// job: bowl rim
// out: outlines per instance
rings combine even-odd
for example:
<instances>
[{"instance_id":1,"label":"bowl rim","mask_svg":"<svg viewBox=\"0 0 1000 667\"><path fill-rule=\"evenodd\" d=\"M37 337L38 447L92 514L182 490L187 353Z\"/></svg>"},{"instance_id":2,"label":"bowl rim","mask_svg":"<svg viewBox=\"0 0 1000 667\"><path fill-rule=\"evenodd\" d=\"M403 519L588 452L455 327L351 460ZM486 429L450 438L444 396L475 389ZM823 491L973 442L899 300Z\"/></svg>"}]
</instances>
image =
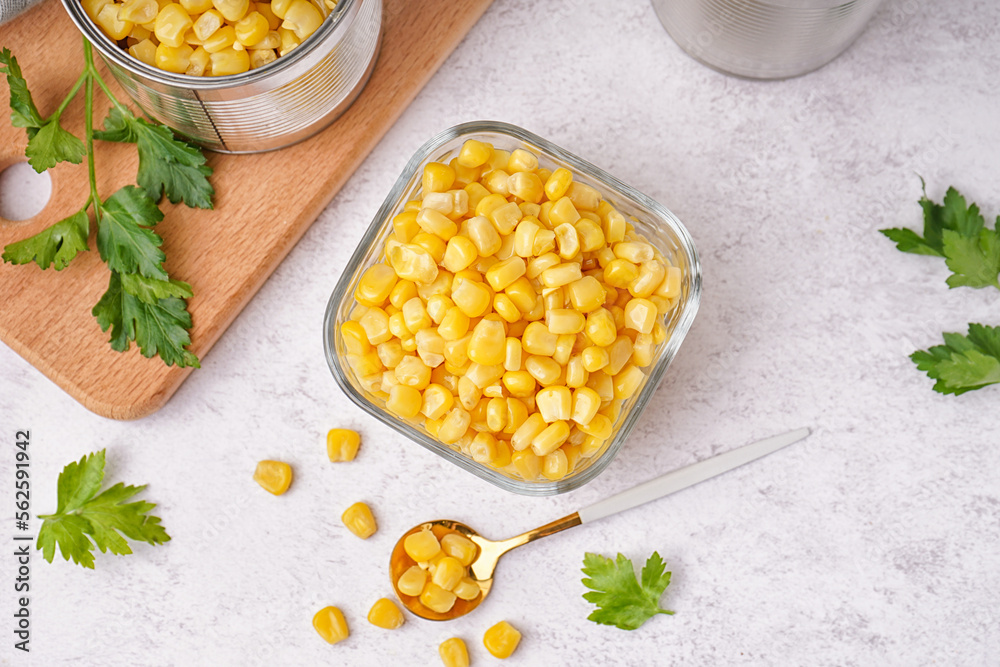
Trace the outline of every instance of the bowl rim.
<instances>
[{"instance_id":1,"label":"bowl rim","mask_svg":"<svg viewBox=\"0 0 1000 667\"><path fill-rule=\"evenodd\" d=\"M702 275L699 255L688 230L674 214L661 204L593 164L521 127L498 121L479 120L458 124L437 133L419 147L403 168L344 267L328 301L323 321L323 346L327 362L337 384L355 405L402 435L480 478L508 491L529 496L549 496L573 490L591 481L607 468L631 433L690 329L700 304ZM336 316L344 299L354 297L347 292L373 244L379 241L380 232L407 192L407 187L422 164L433 159L433 153L452 140L475 134L502 134L513 138L544 155L570 165L656 215L658 224L666 223L677 237L679 252L684 254L690 279L687 298L681 303L682 311L658 359L650 368L643 386L605 451L578 474L554 481L517 480L479 463L439 442L373 403L351 383L335 349L337 330Z\"/></svg>"}]
</instances>

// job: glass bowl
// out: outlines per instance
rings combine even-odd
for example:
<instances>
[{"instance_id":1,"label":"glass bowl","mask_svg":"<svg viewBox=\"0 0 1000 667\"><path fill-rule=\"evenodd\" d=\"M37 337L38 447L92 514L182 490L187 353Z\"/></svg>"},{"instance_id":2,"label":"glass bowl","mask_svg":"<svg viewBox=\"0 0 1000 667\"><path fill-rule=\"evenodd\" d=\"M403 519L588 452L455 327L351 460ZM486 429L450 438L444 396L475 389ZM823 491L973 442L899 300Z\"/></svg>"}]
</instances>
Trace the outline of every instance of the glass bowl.
<instances>
[{"instance_id":1,"label":"glass bowl","mask_svg":"<svg viewBox=\"0 0 1000 667\"><path fill-rule=\"evenodd\" d=\"M335 381L353 402L376 419L465 470L510 492L537 496L554 495L575 489L593 479L608 466L629 436L677 352L697 313L701 290L700 262L690 235L679 220L662 205L590 163L521 128L500 122L478 121L447 128L424 144L406 165L361 240L332 293L324 316L324 351ZM605 449L591 458L581 459L575 468L560 480L526 480L517 475L477 462L456 448L436 440L422 426L419 419L407 420L388 411L383 400L365 390L346 360L346 349L340 325L348 320L355 306L354 291L364 271L382 259L385 239L393 232L392 218L402 210L407 201L419 196L424 165L431 162L448 162L468 139L483 141L505 150L523 148L537 155L541 169L563 167L573 172L574 180L595 187L672 265L682 268L681 292L664 322L668 336L654 351L653 362L645 368L641 387L623 405Z\"/></svg>"}]
</instances>

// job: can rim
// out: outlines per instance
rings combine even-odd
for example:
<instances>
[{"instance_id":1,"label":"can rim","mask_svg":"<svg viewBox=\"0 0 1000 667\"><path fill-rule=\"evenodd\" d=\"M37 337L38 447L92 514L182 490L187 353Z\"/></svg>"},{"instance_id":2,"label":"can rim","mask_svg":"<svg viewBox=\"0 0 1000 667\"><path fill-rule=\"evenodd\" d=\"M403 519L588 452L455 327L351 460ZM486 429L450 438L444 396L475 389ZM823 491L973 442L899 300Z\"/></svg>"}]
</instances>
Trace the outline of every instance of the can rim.
<instances>
[{"instance_id":1,"label":"can rim","mask_svg":"<svg viewBox=\"0 0 1000 667\"><path fill-rule=\"evenodd\" d=\"M162 84L195 90L219 90L256 83L288 69L309 55L315 48L337 32L342 30L358 12L359 0L341 0L319 28L307 40L287 54L262 67L238 74L215 77L206 77L172 73L148 65L134 58L104 34L86 13L79 0L61 0L70 18L87 40L107 59L131 73Z\"/></svg>"}]
</instances>

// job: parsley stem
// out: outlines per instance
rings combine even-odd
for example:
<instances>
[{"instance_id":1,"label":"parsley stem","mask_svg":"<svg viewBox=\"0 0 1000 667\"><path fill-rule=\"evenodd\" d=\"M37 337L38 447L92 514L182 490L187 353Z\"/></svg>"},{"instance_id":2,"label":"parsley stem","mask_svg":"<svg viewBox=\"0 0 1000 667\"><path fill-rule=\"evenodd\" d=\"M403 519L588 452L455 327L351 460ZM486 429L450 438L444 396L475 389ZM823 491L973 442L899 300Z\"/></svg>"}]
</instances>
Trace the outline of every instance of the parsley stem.
<instances>
[{"instance_id":1,"label":"parsley stem","mask_svg":"<svg viewBox=\"0 0 1000 667\"><path fill-rule=\"evenodd\" d=\"M84 81L88 78L89 74L86 68L85 68L66 97L51 117L53 120L58 120L65 109L74 98Z\"/></svg>"},{"instance_id":2,"label":"parsley stem","mask_svg":"<svg viewBox=\"0 0 1000 667\"><path fill-rule=\"evenodd\" d=\"M92 56L90 42L84 38L84 48L86 64L86 69L89 74L98 84L106 96L118 110L124 113L129 110L121 103L111 91L97 70Z\"/></svg>"},{"instance_id":3,"label":"parsley stem","mask_svg":"<svg viewBox=\"0 0 1000 667\"><path fill-rule=\"evenodd\" d=\"M88 84L85 89L85 129L87 149L88 172L90 184L91 198L94 205L96 222L99 221L101 202L97 191L95 166L93 146L93 72L93 60L90 43L84 39L84 53L88 78Z\"/></svg>"}]
</instances>

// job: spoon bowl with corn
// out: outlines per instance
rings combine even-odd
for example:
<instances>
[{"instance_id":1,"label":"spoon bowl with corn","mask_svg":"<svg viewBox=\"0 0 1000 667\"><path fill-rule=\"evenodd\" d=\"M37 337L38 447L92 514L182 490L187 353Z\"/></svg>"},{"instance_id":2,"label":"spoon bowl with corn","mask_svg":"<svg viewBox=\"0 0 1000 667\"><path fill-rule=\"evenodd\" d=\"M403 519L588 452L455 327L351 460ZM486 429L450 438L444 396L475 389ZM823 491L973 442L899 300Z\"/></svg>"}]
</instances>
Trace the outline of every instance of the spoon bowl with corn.
<instances>
[{"instance_id":1,"label":"spoon bowl with corn","mask_svg":"<svg viewBox=\"0 0 1000 667\"><path fill-rule=\"evenodd\" d=\"M502 556L513 549L554 533L627 510L684 489L767 455L807 437L811 430L804 428L758 441L663 475L614 495L571 514L517 536L500 541L487 540L467 524L451 520L439 520L422 523L410 529L397 541L390 558L390 578L394 591L404 606L419 617L438 621L455 619L468 614L479 606L492 589L496 566Z\"/></svg>"}]
</instances>

